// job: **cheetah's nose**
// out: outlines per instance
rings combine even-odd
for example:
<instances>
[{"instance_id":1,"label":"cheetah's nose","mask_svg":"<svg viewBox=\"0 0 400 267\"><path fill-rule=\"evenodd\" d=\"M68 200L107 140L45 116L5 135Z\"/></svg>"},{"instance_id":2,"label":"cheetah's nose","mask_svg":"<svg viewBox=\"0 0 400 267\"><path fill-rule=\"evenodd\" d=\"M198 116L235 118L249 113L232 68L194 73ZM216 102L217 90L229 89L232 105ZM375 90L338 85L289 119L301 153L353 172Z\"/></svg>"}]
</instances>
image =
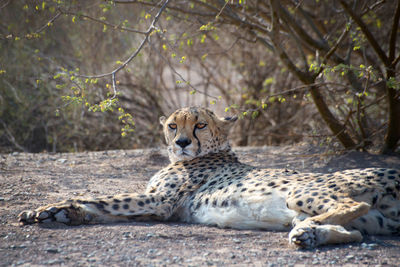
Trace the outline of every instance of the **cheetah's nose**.
<instances>
[{"instance_id":1,"label":"cheetah's nose","mask_svg":"<svg viewBox=\"0 0 400 267\"><path fill-rule=\"evenodd\" d=\"M174 142L182 148L186 148L185 147L191 144L191 140L187 138L180 138Z\"/></svg>"}]
</instances>

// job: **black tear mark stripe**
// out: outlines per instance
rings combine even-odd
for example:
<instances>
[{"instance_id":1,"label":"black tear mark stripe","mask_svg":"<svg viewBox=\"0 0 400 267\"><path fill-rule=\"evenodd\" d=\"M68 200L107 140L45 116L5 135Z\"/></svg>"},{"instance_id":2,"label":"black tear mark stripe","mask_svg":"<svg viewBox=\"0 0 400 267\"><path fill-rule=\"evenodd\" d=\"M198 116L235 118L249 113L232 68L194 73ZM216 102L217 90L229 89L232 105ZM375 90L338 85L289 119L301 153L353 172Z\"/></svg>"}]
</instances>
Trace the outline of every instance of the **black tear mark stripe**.
<instances>
[{"instance_id":1,"label":"black tear mark stripe","mask_svg":"<svg viewBox=\"0 0 400 267\"><path fill-rule=\"evenodd\" d=\"M175 129L174 132L174 139L176 137L178 129ZM176 117L177 119L176 114L173 118L173 122L176 123Z\"/></svg>"},{"instance_id":2,"label":"black tear mark stripe","mask_svg":"<svg viewBox=\"0 0 400 267\"><path fill-rule=\"evenodd\" d=\"M200 154L201 152L201 145L200 141L196 135L195 130L196 132L196 128L194 128L193 131L193 135L194 137L197 141L198 147L197 154Z\"/></svg>"}]
</instances>

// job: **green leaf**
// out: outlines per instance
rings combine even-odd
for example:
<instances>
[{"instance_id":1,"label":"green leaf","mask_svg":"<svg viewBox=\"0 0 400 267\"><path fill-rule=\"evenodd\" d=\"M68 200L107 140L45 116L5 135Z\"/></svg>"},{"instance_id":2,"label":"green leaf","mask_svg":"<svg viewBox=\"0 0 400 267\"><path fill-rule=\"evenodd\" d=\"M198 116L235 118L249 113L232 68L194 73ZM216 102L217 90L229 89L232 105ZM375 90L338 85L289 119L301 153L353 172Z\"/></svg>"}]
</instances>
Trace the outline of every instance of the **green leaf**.
<instances>
[{"instance_id":1,"label":"green leaf","mask_svg":"<svg viewBox=\"0 0 400 267\"><path fill-rule=\"evenodd\" d=\"M266 79L265 79L263 83L263 86L266 87L268 85L274 84L275 82L275 78L271 77L270 77Z\"/></svg>"},{"instance_id":2,"label":"green leaf","mask_svg":"<svg viewBox=\"0 0 400 267\"><path fill-rule=\"evenodd\" d=\"M382 26L382 23L380 19L377 19L376 22L377 27L379 30Z\"/></svg>"},{"instance_id":3,"label":"green leaf","mask_svg":"<svg viewBox=\"0 0 400 267\"><path fill-rule=\"evenodd\" d=\"M259 111L253 111L252 114L252 119L254 119L258 117L259 113Z\"/></svg>"}]
</instances>

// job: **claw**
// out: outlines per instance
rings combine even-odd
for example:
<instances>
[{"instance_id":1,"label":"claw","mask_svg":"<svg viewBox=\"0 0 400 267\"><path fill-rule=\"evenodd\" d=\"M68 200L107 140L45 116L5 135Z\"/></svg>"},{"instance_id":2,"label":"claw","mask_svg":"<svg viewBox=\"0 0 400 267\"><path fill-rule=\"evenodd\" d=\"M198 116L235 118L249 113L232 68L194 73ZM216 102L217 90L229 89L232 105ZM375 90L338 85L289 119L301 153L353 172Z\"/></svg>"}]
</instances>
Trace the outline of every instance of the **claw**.
<instances>
[{"instance_id":1,"label":"claw","mask_svg":"<svg viewBox=\"0 0 400 267\"><path fill-rule=\"evenodd\" d=\"M47 209L46 210L46 211L50 211L49 212L54 214L58 212L60 210L56 207L51 207Z\"/></svg>"},{"instance_id":2,"label":"claw","mask_svg":"<svg viewBox=\"0 0 400 267\"><path fill-rule=\"evenodd\" d=\"M25 224L42 223L46 223L50 222L55 221L63 223L70 223L70 219L68 217L68 213L69 212L64 209L53 206L51 207L45 208L41 208L37 210L33 211L29 210L23 211L18 215L18 221L25 225Z\"/></svg>"},{"instance_id":3,"label":"claw","mask_svg":"<svg viewBox=\"0 0 400 267\"><path fill-rule=\"evenodd\" d=\"M42 211L44 212L40 212L37 216L37 219L42 220L47 219L49 217L49 213L45 211Z\"/></svg>"}]
</instances>

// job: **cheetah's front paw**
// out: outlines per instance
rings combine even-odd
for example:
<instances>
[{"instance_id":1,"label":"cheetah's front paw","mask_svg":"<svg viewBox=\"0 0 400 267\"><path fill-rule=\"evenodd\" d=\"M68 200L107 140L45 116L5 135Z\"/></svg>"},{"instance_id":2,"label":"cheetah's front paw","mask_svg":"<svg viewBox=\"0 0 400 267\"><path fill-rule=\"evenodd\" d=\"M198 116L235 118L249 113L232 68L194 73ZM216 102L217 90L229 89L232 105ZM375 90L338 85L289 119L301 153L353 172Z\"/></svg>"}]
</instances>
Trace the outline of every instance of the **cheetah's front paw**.
<instances>
[{"instance_id":1,"label":"cheetah's front paw","mask_svg":"<svg viewBox=\"0 0 400 267\"><path fill-rule=\"evenodd\" d=\"M53 222L53 221L62 223L70 225L76 225L92 223L94 218L94 214L89 212L85 208L85 206L73 201L66 201L41 207L33 211L24 211L19 214L19 221L23 224L42 223Z\"/></svg>"},{"instance_id":2,"label":"cheetah's front paw","mask_svg":"<svg viewBox=\"0 0 400 267\"><path fill-rule=\"evenodd\" d=\"M19 221L23 224L41 223L41 222L45 223L55 221L63 223L68 224L72 221L70 219L68 216L69 213L67 208L65 207L60 208L53 206L49 206L51 207L42 207L35 210L29 210L21 212L18 217L19 217Z\"/></svg>"}]
</instances>

